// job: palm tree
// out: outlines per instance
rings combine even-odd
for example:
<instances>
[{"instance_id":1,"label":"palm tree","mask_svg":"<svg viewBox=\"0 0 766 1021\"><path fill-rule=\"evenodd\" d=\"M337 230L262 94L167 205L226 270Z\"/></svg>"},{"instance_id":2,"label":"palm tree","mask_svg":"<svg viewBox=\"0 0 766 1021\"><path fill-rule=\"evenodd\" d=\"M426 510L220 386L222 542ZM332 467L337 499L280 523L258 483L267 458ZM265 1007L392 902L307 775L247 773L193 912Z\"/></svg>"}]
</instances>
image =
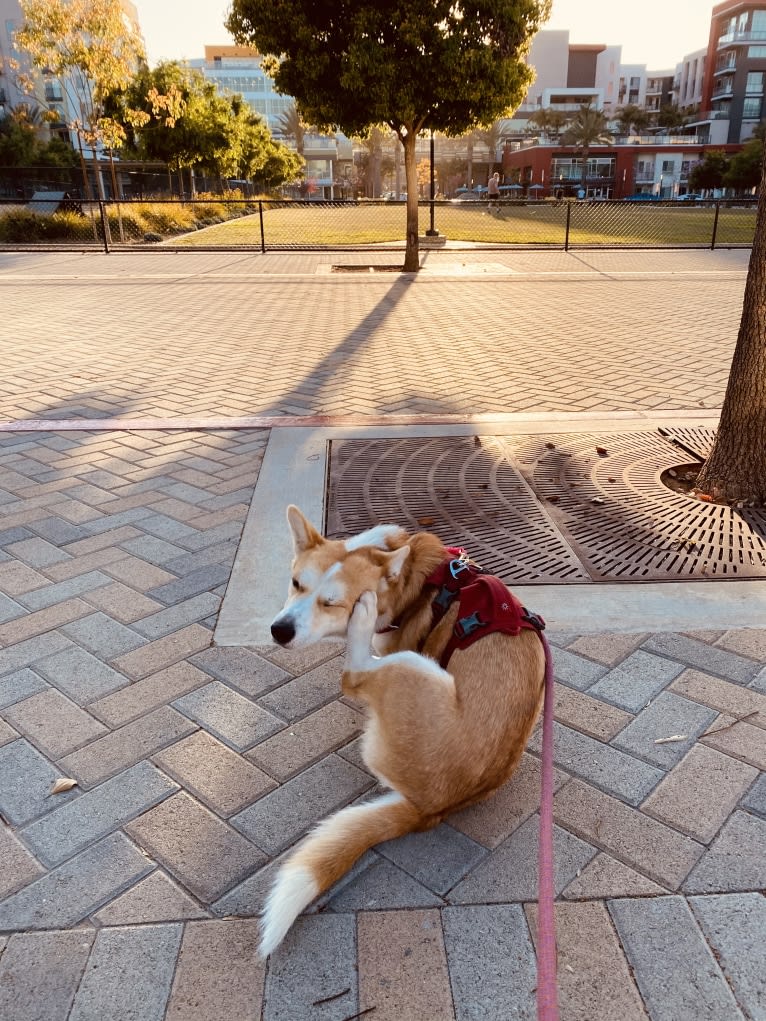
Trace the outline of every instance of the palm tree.
<instances>
[{"instance_id":1,"label":"palm tree","mask_svg":"<svg viewBox=\"0 0 766 1021\"><path fill-rule=\"evenodd\" d=\"M612 140L612 135L607 129L607 117L602 111L588 104L584 104L579 109L574 119L564 135L564 143L576 147L582 160L581 185L581 190L587 194L587 167L589 154L591 146L601 144L609 144Z\"/></svg>"},{"instance_id":2,"label":"palm tree","mask_svg":"<svg viewBox=\"0 0 766 1021\"><path fill-rule=\"evenodd\" d=\"M646 115L644 110L640 107L634 104L626 104L619 109L616 119L622 134L627 135L631 133L631 128L635 128L637 120L641 125Z\"/></svg>"},{"instance_id":3,"label":"palm tree","mask_svg":"<svg viewBox=\"0 0 766 1021\"><path fill-rule=\"evenodd\" d=\"M474 146L477 139L477 134L475 130L463 136L466 142L467 158L466 186L471 190L473 186L473 168Z\"/></svg>"},{"instance_id":4,"label":"palm tree","mask_svg":"<svg viewBox=\"0 0 766 1021\"><path fill-rule=\"evenodd\" d=\"M658 113L657 120L658 125L666 129L667 133L672 134L676 133L685 126L687 119L684 113L674 104L666 104L661 107Z\"/></svg>"},{"instance_id":5,"label":"palm tree","mask_svg":"<svg viewBox=\"0 0 766 1021\"><path fill-rule=\"evenodd\" d=\"M382 176L383 144L386 139L386 132L378 126L373 126L366 138L361 138L361 143L367 151L368 157L367 163L368 167L366 190L368 197L379 198L382 190Z\"/></svg>"},{"instance_id":6,"label":"palm tree","mask_svg":"<svg viewBox=\"0 0 766 1021\"><path fill-rule=\"evenodd\" d=\"M475 138L486 145L489 151L488 168L488 177L493 174L496 161L496 153L502 142L502 130L500 121L496 121L487 128L480 128L475 131Z\"/></svg>"},{"instance_id":7,"label":"palm tree","mask_svg":"<svg viewBox=\"0 0 766 1021\"><path fill-rule=\"evenodd\" d=\"M40 129L45 122L44 112L38 104L33 106L26 102L21 102L7 107L7 117L17 124L26 126L32 129Z\"/></svg>"},{"instance_id":8,"label":"palm tree","mask_svg":"<svg viewBox=\"0 0 766 1021\"><path fill-rule=\"evenodd\" d=\"M634 115L633 122L633 127L636 134L640 135L645 133L647 129L653 126L654 118L650 112L642 108L638 108L638 112Z\"/></svg>"},{"instance_id":9,"label":"palm tree","mask_svg":"<svg viewBox=\"0 0 766 1021\"><path fill-rule=\"evenodd\" d=\"M286 137L294 139L297 151L302 157L304 149L304 142L305 134L309 126L303 122L295 103L292 103L281 115L278 121L281 133Z\"/></svg>"},{"instance_id":10,"label":"palm tree","mask_svg":"<svg viewBox=\"0 0 766 1021\"><path fill-rule=\"evenodd\" d=\"M557 139L562 130L568 123L569 119L564 112L548 108L540 108L533 113L528 119L528 123L533 124L539 128L541 132L552 136Z\"/></svg>"}]
</instances>

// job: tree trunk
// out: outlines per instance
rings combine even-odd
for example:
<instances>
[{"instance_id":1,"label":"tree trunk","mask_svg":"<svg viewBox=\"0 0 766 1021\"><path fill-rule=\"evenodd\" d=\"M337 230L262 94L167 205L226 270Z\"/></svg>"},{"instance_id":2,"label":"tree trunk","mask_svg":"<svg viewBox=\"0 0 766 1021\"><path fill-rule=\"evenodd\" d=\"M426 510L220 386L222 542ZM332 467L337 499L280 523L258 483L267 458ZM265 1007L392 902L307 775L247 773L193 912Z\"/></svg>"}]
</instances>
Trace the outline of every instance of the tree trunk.
<instances>
[{"instance_id":1,"label":"tree trunk","mask_svg":"<svg viewBox=\"0 0 766 1021\"><path fill-rule=\"evenodd\" d=\"M697 480L697 489L719 501L766 506L766 154L762 166L756 226L745 289L741 322L717 434L712 450Z\"/></svg>"},{"instance_id":2,"label":"tree trunk","mask_svg":"<svg viewBox=\"0 0 766 1021\"><path fill-rule=\"evenodd\" d=\"M407 191L406 209L407 215L406 244L404 267L404 272L417 272L420 267L419 261L418 210L418 185L416 159L416 133L412 130L408 130L403 142L404 148L405 176Z\"/></svg>"},{"instance_id":3,"label":"tree trunk","mask_svg":"<svg viewBox=\"0 0 766 1021\"><path fill-rule=\"evenodd\" d=\"M582 151L581 189L586 193L582 197L587 198L587 167L589 155L589 146L585 146Z\"/></svg>"}]
</instances>

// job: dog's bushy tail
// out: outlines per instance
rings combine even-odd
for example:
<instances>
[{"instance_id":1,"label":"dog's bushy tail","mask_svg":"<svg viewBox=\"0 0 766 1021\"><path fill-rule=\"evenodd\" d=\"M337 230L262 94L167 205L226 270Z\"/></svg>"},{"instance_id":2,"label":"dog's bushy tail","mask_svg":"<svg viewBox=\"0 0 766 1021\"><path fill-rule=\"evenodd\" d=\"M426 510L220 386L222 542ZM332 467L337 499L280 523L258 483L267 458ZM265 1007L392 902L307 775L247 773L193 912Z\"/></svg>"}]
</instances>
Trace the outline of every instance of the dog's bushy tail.
<instances>
[{"instance_id":1,"label":"dog's bushy tail","mask_svg":"<svg viewBox=\"0 0 766 1021\"><path fill-rule=\"evenodd\" d=\"M376 844L415 830L422 822L422 814L399 792L390 792L366 804L345 808L320 824L281 868L266 902L262 918L260 953L264 959L277 947L300 912L342 876L364 852Z\"/></svg>"}]
</instances>

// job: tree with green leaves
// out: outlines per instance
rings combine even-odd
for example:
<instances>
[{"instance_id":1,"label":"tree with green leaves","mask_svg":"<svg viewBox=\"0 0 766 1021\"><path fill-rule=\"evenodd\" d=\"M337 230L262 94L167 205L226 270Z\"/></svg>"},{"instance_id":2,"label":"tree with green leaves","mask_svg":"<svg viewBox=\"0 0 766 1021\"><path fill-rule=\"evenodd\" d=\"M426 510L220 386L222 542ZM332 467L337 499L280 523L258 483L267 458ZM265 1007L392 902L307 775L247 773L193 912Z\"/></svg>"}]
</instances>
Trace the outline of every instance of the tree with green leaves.
<instances>
[{"instance_id":1,"label":"tree with green leaves","mask_svg":"<svg viewBox=\"0 0 766 1021\"><path fill-rule=\"evenodd\" d=\"M766 330L764 326L764 309L766 305L766 159L762 165L755 233L745 288L742 313L735 350L718 428L713 446L696 482L697 490L716 501L737 506L766 506Z\"/></svg>"},{"instance_id":2,"label":"tree with green leaves","mask_svg":"<svg viewBox=\"0 0 766 1021\"><path fill-rule=\"evenodd\" d=\"M724 177L729 168L729 158L723 150L710 150L704 154L703 158L691 168L688 181L690 190L694 191L720 189L724 184Z\"/></svg>"},{"instance_id":3,"label":"tree with green leaves","mask_svg":"<svg viewBox=\"0 0 766 1021\"><path fill-rule=\"evenodd\" d=\"M549 13L549 0L420 0L380 0L349 3L343 0L234 0L226 25L237 40L271 56L263 62L281 93L294 96L304 118L323 128L340 128L348 135L363 135L374 125L384 124L396 132L403 144L407 190L407 239L404 270L419 270L416 147L417 135L432 130L454 136L497 119L517 107L533 76L523 59L531 39Z\"/></svg>"},{"instance_id":4,"label":"tree with green leaves","mask_svg":"<svg viewBox=\"0 0 766 1021\"><path fill-rule=\"evenodd\" d=\"M162 161L176 172L196 168L218 178L255 177L268 165L271 179L276 176L280 160L288 181L299 174L304 161L297 153L288 158L288 147L274 141L267 127L239 95L219 95L214 84L206 79L199 70L183 67L176 62L165 61L150 69L144 65L125 88L109 97L107 107L111 117L125 131L127 151L137 159Z\"/></svg>"},{"instance_id":5,"label":"tree with green leaves","mask_svg":"<svg viewBox=\"0 0 766 1021\"><path fill-rule=\"evenodd\" d=\"M607 127L607 118L605 114L590 104L583 104L579 109L563 137L564 143L576 147L582 161L581 176L581 188L587 195L587 184L588 162L590 150L593 145L606 144L612 142L612 136Z\"/></svg>"},{"instance_id":6,"label":"tree with green leaves","mask_svg":"<svg viewBox=\"0 0 766 1021\"><path fill-rule=\"evenodd\" d=\"M126 88L135 70L145 59L141 37L127 27L120 0L20 0L25 22L16 34L16 47L27 52L34 66L65 82L76 113L68 126L76 133L81 154L86 193L89 186L82 153L85 146L95 150L100 144L109 150L120 147L125 139L124 129L105 113L104 105L107 95ZM31 75L20 74L21 84L31 96L35 91L35 82ZM101 178L98 173L96 177L100 187Z\"/></svg>"},{"instance_id":7,"label":"tree with green leaves","mask_svg":"<svg viewBox=\"0 0 766 1021\"><path fill-rule=\"evenodd\" d=\"M754 138L745 144L741 152L737 153L731 157L728 168L723 177L724 186L732 188L739 192L749 191L759 185L764 147L763 143L760 139Z\"/></svg>"},{"instance_id":8,"label":"tree with green leaves","mask_svg":"<svg viewBox=\"0 0 766 1021\"><path fill-rule=\"evenodd\" d=\"M40 107L30 103L22 102L8 107L5 116L0 119L0 166L70 167L76 165L77 157L72 147L60 139L55 137L45 142L43 135L45 116Z\"/></svg>"}]
</instances>

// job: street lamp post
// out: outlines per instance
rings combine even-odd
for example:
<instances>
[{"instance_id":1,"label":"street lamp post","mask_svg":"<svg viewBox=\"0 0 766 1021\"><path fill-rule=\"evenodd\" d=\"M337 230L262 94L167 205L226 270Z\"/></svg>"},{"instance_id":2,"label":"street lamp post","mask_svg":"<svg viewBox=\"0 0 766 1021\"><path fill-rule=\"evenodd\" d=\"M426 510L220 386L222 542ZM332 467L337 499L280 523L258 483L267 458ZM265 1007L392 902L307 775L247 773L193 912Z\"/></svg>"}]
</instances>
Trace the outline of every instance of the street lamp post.
<instances>
[{"instance_id":1,"label":"street lamp post","mask_svg":"<svg viewBox=\"0 0 766 1021\"><path fill-rule=\"evenodd\" d=\"M430 135L430 227L426 232L426 236L433 237L439 236L439 232L435 228L434 222L435 216L435 171L434 148L434 133L432 128Z\"/></svg>"}]
</instances>

